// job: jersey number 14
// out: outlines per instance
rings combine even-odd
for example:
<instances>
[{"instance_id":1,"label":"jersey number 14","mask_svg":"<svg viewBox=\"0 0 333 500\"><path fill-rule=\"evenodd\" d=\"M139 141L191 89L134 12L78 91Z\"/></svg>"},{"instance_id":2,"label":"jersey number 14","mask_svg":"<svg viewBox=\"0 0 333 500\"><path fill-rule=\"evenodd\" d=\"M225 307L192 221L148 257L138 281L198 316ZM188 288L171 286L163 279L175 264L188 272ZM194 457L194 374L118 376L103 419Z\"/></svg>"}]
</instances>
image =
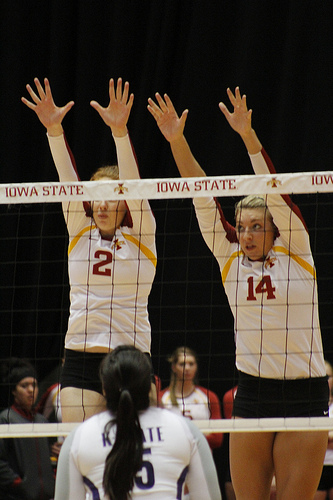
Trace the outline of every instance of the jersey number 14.
<instances>
[{"instance_id":1,"label":"jersey number 14","mask_svg":"<svg viewBox=\"0 0 333 500\"><path fill-rule=\"evenodd\" d=\"M275 287L273 287L270 276L268 275L264 275L256 287L254 287L254 280L253 276L250 276L247 281L248 285L248 290L247 301L257 301L256 295L261 294L267 294L267 299L275 299L276 297L274 293L275 291Z\"/></svg>"}]
</instances>

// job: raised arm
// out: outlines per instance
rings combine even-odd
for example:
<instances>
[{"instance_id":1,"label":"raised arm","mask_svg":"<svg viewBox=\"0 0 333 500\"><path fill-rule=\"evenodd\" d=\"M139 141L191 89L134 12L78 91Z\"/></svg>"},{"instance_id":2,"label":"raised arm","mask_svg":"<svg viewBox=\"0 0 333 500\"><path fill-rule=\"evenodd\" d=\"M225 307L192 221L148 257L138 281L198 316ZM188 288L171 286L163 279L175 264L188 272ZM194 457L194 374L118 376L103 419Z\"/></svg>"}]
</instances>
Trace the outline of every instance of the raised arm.
<instances>
[{"instance_id":1,"label":"raised arm","mask_svg":"<svg viewBox=\"0 0 333 500\"><path fill-rule=\"evenodd\" d=\"M99 114L105 123L111 130L116 145L119 174L119 179L136 179L140 178L138 166L134 149L129 137L128 132L127 125L134 99L134 94L129 92L129 83L126 81L123 86L122 78L118 78L116 86L112 77L109 82L109 102L107 107L103 107L95 101L91 101L91 105ZM133 227L138 229L141 234L142 241L146 243L153 244L156 227L156 222L150 208L148 200L127 200L133 222Z\"/></svg>"},{"instance_id":2,"label":"raised arm","mask_svg":"<svg viewBox=\"0 0 333 500\"><path fill-rule=\"evenodd\" d=\"M229 124L241 137L246 147L249 154L254 172L258 175L263 174L275 174L275 167L260 142L252 126L252 110L248 110L245 95L241 96L239 87L236 87L234 95L230 89L226 90L233 109L231 113L225 104L220 102L219 107L226 118ZM306 225L299 209L292 201L289 195L284 196L271 194L267 196L266 201L272 215L275 223L279 229L281 238L285 241L286 245L290 246L295 253L299 253L303 252L308 253L309 241ZM290 242L290 233L293 229L293 237Z\"/></svg>"},{"instance_id":3,"label":"raised arm","mask_svg":"<svg viewBox=\"0 0 333 500\"><path fill-rule=\"evenodd\" d=\"M172 102L168 95L164 93L164 100L158 92L155 95L157 102L156 104L150 97L148 100L148 104L147 108L154 118L161 132L170 144L175 162L182 177L202 177L206 175L204 171L194 157L183 133L188 113L188 110L184 110L180 118L176 112Z\"/></svg>"},{"instance_id":4,"label":"raised arm","mask_svg":"<svg viewBox=\"0 0 333 500\"><path fill-rule=\"evenodd\" d=\"M232 129L240 135L250 155L257 154L262 150L262 146L252 126L252 109L248 110L246 100L246 95L241 96L239 87L236 87L234 95L228 87L227 92L231 104L233 108L232 112L229 111L226 105L222 102L219 103L219 107Z\"/></svg>"},{"instance_id":5,"label":"raised arm","mask_svg":"<svg viewBox=\"0 0 333 500\"><path fill-rule=\"evenodd\" d=\"M21 99L24 104L35 112L39 119L46 129L50 148L60 181L65 182L77 181L78 179L74 158L65 139L62 125L62 121L67 113L74 105L73 101L68 102L65 106L61 107L56 106L54 102L49 82L47 78L44 79L44 89L39 81L36 77L34 80L38 95L33 90L29 83L26 87L31 97L32 102L23 97Z\"/></svg>"},{"instance_id":6,"label":"raised arm","mask_svg":"<svg viewBox=\"0 0 333 500\"><path fill-rule=\"evenodd\" d=\"M110 128L116 145L120 179L131 179L139 178L139 172L135 154L133 147L129 138L127 125L134 99L134 93L129 94L129 83L125 82L123 87L122 79L118 78L116 87L112 77L109 82L109 102L107 107L103 107L95 101L91 101L91 105L99 114L105 123Z\"/></svg>"}]
</instances>

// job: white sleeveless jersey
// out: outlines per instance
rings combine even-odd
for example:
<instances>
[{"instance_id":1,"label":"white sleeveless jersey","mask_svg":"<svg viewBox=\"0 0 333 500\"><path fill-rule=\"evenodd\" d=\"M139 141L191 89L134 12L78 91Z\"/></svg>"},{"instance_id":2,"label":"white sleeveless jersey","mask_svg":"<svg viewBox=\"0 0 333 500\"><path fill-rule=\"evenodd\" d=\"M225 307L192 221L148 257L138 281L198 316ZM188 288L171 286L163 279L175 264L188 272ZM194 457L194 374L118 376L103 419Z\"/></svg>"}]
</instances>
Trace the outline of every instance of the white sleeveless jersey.
<instances>
[{"instance_id":1,"label":"white sleeveless jersey","mask_svg":"<svg viewBox=\"0 0 333 500\"><path fill-rule=\"evenodd\" d=\"M236 365L239 370L251 375L269 378L288 379L326 376L319 321L316 274L307 230L297 207L292 204L289 196L268 195L266 201L279 233L264 262L249 260L243 253L238 243L235 229L226 221L220 206L211 198L195 198L194 203L198 220L203 237L219 263L223 283L234 318L236 350ZM250 155L255 174L264 174L276 172L264 150L256 155Z\"/></svg>"},{"instance_id":2,"label":"white sleeveless jersey","mask_svg":"<svg viewBox=\"0 0 333 500\"><path fill-rule=\"evenodd\" d=\"M140 415L140 422L143 433L143 443L144 447L142 469L137 473L131 498L136 499L171 500L182 500L185 480L192 500L221 500L216 471L211 452L204 436L186 419L161 408L151 407ZM103 432L106 424L112 417L108 411L92 417L83 423L67 438L61 450L58 467L55 500L106 500L103 490L102 482L105 460L114 442L116 429L114 425L111 430L107 439Z\"/></svg>"},{"instance_id":3,"label":"white sleeveless jersey","mask_svg":"<svg viewBox=\"0 0 333 500\"><path fill-rule=\"evenodd\" d=\"M80 351L97 347L113 348L121 344L131 344L145 352L150 352L151 332L147 308L149 295L155 275L156 261L155 233L156 225L148 200L127 200L128 213L123 224L116 232L112 241L103 239L92 218L87 216L84 204L80 202L63 203L63 210L69 234L68 263L70 286L70 313L65 343L65 348ZM61 181L78 181L76 168L64 136L49 137L50 147ZM128 136L120 138L114 138L116 144L120 179L129 179L140 178L133 150Z\"/></svg>"}]
</instances>

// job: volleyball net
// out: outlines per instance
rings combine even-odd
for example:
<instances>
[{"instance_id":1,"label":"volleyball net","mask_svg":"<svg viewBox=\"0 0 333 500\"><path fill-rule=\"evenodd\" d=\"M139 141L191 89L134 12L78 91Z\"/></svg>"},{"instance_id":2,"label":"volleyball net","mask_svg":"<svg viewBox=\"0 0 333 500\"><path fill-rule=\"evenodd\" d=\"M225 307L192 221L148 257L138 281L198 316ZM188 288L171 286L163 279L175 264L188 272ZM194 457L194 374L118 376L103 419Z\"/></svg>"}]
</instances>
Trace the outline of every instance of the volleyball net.
<instances>
[{"instance_id":1,"label":"volleyball net","mask_svg":"<svg viewBox=\"0 0 333 500\"><path fill-rule=\"evenodd\" d=\"M193 198L214 197L219 199L227 220L233 223L235 202L248 194L291 194L294 202L298 205L307 224L316 268L319 298L319 311L325 358L333 364L332 324L332 247L333 171L288 174L228 176L197 178L174 178L60 183L56 182L5 184L0 185L1 251L1 276L2 360L11 357L25 357L35 366L38 373L41 396L47 386L58 382L69 310L69 289L67 267L68 235L61 207L61 202L110 199L114 200L149 199L156 219L157 269L149 301L149 315L152 328L152 360L155 374L159 377L162 389L168 386L170 379L169 355L179 346L189 346L196 352L199 366L199 384L216 393L220 400L223 417L223 396L238 383L235 364L233 318L225 295L217 262L205 243L199 228L192 202ZM313 418L225 419L193 420L204 433L213 433L309 430L333 430L333 419L322 417ZM78 424L54 423L44 424L0 424L0 437L65 436ZM7 408L10 397L8 389L2 386L1 409Z\"/></svg>"}]
</instances>

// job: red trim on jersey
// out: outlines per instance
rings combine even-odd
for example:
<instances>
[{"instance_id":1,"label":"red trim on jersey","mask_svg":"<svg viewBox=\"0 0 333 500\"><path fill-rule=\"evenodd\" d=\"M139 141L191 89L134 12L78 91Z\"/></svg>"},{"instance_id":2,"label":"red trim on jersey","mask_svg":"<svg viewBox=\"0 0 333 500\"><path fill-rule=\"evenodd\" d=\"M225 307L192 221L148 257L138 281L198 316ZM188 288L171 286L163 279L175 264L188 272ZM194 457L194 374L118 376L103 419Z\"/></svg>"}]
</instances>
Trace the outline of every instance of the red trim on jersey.
<instances>
[{"instance_id":1,"label":"red trim on jersey","mask_svg":"<svg viewBox=\"0 0 333 500\"><path fill-rule=\"evenodd\" d=\"M224 418L229 419L231 419L232 415L234 401L235 395L237 391L238 386L235 386L225 393L223 397L223 412Z\"/></svg>"},{"instance_id":2,"label":"red trim on jersey","mask_svg":"<svg viewBox=\"0 0 333 500\"><path fill-rule=\"evenodd\" d=\"M126 226L132 228L133 226L133 222L131 214L126 201L125 202L127 209L126 213L122 222L121 227L124 226Z\"/></svg>"},{"instance_id":3,"label":"red trim on jersey","mask_svg":"<svg viewBox=\"0 0 333 500\"><path fill-rule=\"evenodd\" d=\"M220 204L214 196L214 200L219 213L221 222L226 233L226 237L229 242L232 243L237 243L238 241L237 235L235 227L230 224L225 218L223 211Z\"/></svg>"},{"instance_id":4,"label":"red trim on jersey","mask_svg":"<svg viewBox=\"0 0 333 500\"><path fill-rule=\"evenodd\" d=\"M141 179L139 165L137 157L134 146L131 139L129 132L128 133L129 141L130 143L134 158L136 163L139 176L139 179ZM124 221L127 223L122 224L122 225L130 227L133 227L132 217L131 217L130 213L129 209L126 215ZM151 208L151 212L155 219L155 217L154 212L153 212ZM128 214L129 219L127 222L127 215Z\"/></svg>"},{"instance_id":5,"label":"red trim on jersey","mask_svg":"<svg viewBox=\"0 0 333 500\"><path fill-rule=\"evenodd\" d=\"M66 147L67 150L71 160L72 165L77 177L77 180L80 181L81 179L78 172L74 155L70 147L66 137L65 132L63 132L64 139ZM90 202L85 201L84 203L83 201L83 206L87 217L92 217L92 211Z\"/></svg>"},{"instance_id":6,"label":"red trim on jersey","mask_svg":"<svg viewBox=\"0 0 333 500\"><path fill-rule=\"evenodd\" d=\"M76 162L74 156L68 143L67 140L65 133L63 133L65 144L68 152L71 159L72 165L77 176L78 181L80 181L81 180L78 173L76 165Z\"/></svg>"},{"instance_id":7,"label":"red trim on jersey","mask_svg":"<svg viewBox=\"0 0 333 500\"><path fill-rule=\"evenodd\" d=\"M39 413L43 414L45 406L47 399L54 388L58 386L60 384L57 382L53 384L43 393L43 394L38 403L36 407L36 411Z\"/></svg>"},{"instance_id":8,"label":"red trim on jersey","mask_svg":"<svg viewBox=\"0 0 333 500\"><path fill-rule=\"evenodd\" d=\"M204 387L196 385L195 388L200 390L207 396L207 400L208 406L210 413L210 419L222 419L221 412L220 402L218 397L215 393ZM221 447L223 440L223 433L212 433L205 436L211 449ZM158 402L161 403L162 397L166 392L170 390L169 386L162 390L158 394Z\"/></svg>"},{"instance_id":9,"label":"red trim on jersey","mask_svg":"<svg viewBox=\"0 0 333 500\"><path fill-rule=\"evenodd\" d=\"M301 221L303 223L304 227L308 233L308 231L307 226L304 220L300 210L297 205L293 203L289 195L281 195L284 201ZM272 161L267 153L264 148L262 148L261 153L266 163L270 173L272 174L276 173L276 170Z\"/></svg>"},{"instance_id":10,"label":"red trim on jersey","mask_svg":"<svg viewBox=\"0 0 333 500\"><path fill-rule=\"evenodd\" d=\"M21 477L18 477L13 481L12 486L13 488L18 487L22 482L22 481Z\"/></svg>"},{"instance_id":11,"label":"red trim on jersey","mask_svg":"<svg viewBox=\"0 0 333 500\"><path fill-rule=\"evenodd\" d=\"M129 140L133 154L136 164L139 176L140 180L141 178L140 173L138 165L138 161L136 153L130 136L128 132L128 134Z\"/></svg>"}]
</instances>

